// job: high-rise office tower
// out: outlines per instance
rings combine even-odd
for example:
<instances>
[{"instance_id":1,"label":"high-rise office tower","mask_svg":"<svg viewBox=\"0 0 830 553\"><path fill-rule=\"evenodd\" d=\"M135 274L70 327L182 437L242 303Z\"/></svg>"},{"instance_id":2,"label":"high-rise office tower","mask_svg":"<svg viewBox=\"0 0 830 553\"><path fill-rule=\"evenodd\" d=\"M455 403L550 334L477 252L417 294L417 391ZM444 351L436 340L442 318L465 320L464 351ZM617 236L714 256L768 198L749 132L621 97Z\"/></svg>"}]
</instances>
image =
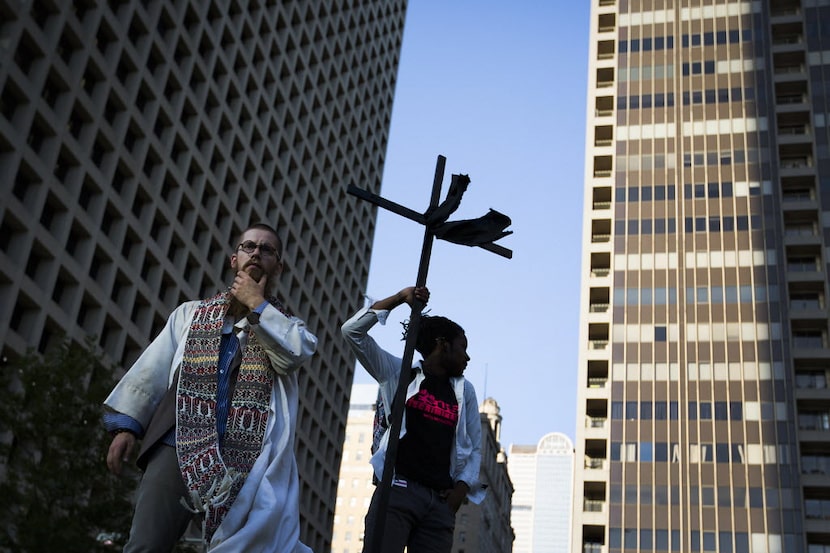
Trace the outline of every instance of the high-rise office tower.
<instances>
[{"instance_id":1,"label":"high-rise office tower","mask_svg":"<svg viewBox=\"0 0 830 553\"><path fill-rule=\"evenodd\" d=\"M509 473L514 486L511 519L516 537L512 549L514 553L555 553L568 551L571 537L571 514L574 455L573 443L565 434L553 432L543 436L536 445L522 445L512 444L509 449Z\"/></svg>"},{"instance_id":2,"label":"high-rise office tower","mask_svg":"<svg viewBox=\"0 0 830 553\"><path fill-rule=\"evenodd\" d=\"M574 552L673 551L824 553L830 551L830 414L827 279L830 224L830 158L827 123L830 4L825 0L593 0L591 13L582 302L576 454Z\"/></svg>"},{"instance_id":3,"label":"high-rise office tower","mask_svg":"<svg viewBox=\"0 0 830 553\"><path fill-rule=\"evenodd\" d=\"M353 1L197 0L32 1L0 0L0 331L2 358L18 355L30 347L43 351L63 333L79 342L92 335L115 364L128 367L179 302L208 295L227 287L232 240L250 223L268 220L283 233L285 268L278 291L288 307L304 319L319 338L319 352L301 372L297 454L301 479L302 538L317 552L328 549L353 358L340 336L339 326L367 281L376 209L345 194L349 182L379 193L406 8L406 0Z\"/></svg>"}]
</instances>

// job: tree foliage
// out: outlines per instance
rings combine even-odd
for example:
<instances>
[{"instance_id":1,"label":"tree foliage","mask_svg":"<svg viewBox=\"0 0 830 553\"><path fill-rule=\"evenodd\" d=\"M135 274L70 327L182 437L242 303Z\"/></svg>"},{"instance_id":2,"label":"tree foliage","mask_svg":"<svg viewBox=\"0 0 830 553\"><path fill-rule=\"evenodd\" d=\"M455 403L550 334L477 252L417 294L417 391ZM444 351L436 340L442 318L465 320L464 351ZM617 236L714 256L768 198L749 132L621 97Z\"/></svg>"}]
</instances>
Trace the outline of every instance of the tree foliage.
<instances>
[{"instance_id":1,"label":"tree foliage","mask_svg":"<svg viewBox=\"0 0 830 553\"><path fill-rule=\"evenodd\" d=\"M115 382L112 370L94 350L91 344L81 345L67 341L43 355L30 353L2 365L3 383L0 387L0 518L4 522L0 534L0 550L25 553L49 551L76 552L113 551L95 538L101 532L127 535L132 513L130 498L136 483L137 472L133 470L118 478L107 472L105 459L110 440L101 423L101 404Z\"/></svg>"}]
</instances>

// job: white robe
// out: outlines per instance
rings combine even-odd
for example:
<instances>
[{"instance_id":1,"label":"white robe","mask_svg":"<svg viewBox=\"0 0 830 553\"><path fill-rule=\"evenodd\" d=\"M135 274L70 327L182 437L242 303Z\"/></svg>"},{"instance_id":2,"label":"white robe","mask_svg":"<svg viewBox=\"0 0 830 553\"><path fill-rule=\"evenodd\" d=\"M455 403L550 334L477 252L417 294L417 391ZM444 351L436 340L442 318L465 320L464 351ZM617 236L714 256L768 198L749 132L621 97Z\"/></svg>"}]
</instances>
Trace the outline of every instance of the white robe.
<instances>
[{"instance_id":1,"label":"white robe","mask_svg":"<svg viewBox=\"0 0 830 553\"><path fill-rule=\"evenodd\" d=\"M298 405L298 388L296 369L316 351L317 339L299 318L286 316L269 304L261 314L256 333L276 372L262 449L235 501L212 538L209 549L210 553L304 553L312 551L299 540L299 490L298 471L293 447ZM110 408L133 418L146 428L157 406L173 381L174 374L181 362L192 317L200 302L194 301L181 304L171 314L164 328L115 387L104 403ZM249 324L244 318L237 326L244 329Z\"/></svg>"}]
</instances>

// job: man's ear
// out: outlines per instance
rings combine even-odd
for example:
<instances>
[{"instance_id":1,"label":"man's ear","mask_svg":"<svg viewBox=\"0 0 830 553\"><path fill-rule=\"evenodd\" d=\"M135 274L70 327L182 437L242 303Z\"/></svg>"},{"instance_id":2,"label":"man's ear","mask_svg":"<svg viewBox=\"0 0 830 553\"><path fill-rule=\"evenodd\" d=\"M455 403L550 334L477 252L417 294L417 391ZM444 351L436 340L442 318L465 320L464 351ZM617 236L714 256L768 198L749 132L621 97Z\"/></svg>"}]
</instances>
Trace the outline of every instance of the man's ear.
<instances>
[{"instance_id":1,"label":"man's ear","mask_svg":"<svg viewBox=\"0 0 830 553\"><path fill-rule=\"evenodd\" d=\"M433 347L428 356L441 355L443 351L443 346L440 340L441 339L436 339Z\"/></svg>"},{"instance_id":2,"label":"man's ear","mask_svg":"<svg viewBox=\"0 0 830 553\"><path fill-rule=\"evenodd\" d=\"M236 254L235 253L230 256L230 266L234 271L238 271L238 259Z\"/></svg>"},{"instance_id":3,"label":"man's ear","mask_svg":"<svg viewBox=\"0 0 830 553\"><path fill-rule=\"evenodd\" d=\"M284 267L284 263L281 259L280 261L278 261L273 272L272 271L272 276L276 277L280 275L283 271Z\"/></svg>"}]
</instances>

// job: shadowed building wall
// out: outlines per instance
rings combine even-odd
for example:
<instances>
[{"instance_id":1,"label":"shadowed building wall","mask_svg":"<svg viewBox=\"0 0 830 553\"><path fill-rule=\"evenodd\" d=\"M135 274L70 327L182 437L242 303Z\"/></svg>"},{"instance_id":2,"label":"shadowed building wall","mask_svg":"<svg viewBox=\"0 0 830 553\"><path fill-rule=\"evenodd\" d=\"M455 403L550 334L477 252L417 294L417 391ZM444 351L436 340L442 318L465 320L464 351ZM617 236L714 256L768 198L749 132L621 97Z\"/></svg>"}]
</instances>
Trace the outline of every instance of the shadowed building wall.
<instances>
[{"instance_id":1,"label":"shadowed building wall","mask_svg":"<svg viewBox=\"0 0 830 553\"><path fill-rule=\"evenodd\" d=\"M297 454L301 477L302 538L317 552L329 548L340 453L354 361L338 333L353 291L366 288L376 209L344 194L350 182L379 194L406 8L406 0L287 2L264 0L216 2L0 0L0 321L0 346L4 360L31 348L42 352L64 334L79 342L91 335L117 367L127 368L156 333L177 303L215 293L229 283L228 260L236 235L250 223L262 220L274 224L283 236L285 267L277 292L320 338L319 352L301 372Z\"/></svg>"}]
</instances>

